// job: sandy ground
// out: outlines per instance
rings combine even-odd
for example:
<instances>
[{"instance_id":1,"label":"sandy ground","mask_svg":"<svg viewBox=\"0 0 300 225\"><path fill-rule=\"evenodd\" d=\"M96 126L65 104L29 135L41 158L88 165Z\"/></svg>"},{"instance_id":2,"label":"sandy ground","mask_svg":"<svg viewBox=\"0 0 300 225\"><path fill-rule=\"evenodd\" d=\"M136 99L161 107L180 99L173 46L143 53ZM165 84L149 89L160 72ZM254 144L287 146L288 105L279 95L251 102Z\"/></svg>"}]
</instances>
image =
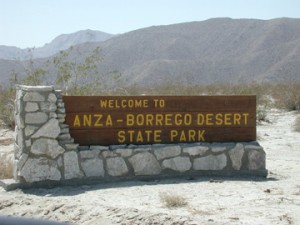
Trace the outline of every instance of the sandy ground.
<instances>
[{"instance_id":1,"label":"sandy ground","mask_svg":"<svg viewBox=\"0 0 300 225\"><path fill-rule=\"evenodd\" d=\"M72 187L61 187L50 189L41 189L19 190L7 192L0 187L0 215L11 215L41 218L77 224L252 224L300 224L300 133L294 132L292 126L297 115L296 112L284 112L272 110L268 117L271 122L259 125L257 129L260 144L264 147L267 155L267 168L269 172L268 178L252 180L218 178L213 180L207 179L186 180L182 179L175 179L162 181L142 182L126 182L113 184ZM182 196L188 204L178 208L167 208L159 196L166 194ZM1 145L0 149L6 148L11 145Z\"/></svg>"}]
</instances>

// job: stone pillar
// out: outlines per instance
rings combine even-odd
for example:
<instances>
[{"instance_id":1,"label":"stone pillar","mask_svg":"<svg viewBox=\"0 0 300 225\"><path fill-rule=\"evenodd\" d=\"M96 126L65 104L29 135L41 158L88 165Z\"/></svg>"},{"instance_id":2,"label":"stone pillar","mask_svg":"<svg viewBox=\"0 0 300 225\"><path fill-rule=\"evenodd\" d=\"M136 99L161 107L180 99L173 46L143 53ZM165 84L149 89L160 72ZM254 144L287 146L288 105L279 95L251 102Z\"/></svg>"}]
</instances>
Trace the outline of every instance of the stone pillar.
<instances>
[{"instance_id":1,"label":"stone pillar","mask_svg":"<svg viewBox=\"0 0 300 225\"><path fill-rule=\"evenodd\" d=\"M68 126L64 124L65 118L65 108L59 91L55 91L53 86L20 86L16 87L17 91L16 96L16 105L15 118L16 122L15 135L15 166L14 177L16 181L30 183L38 181L49 180L57 181L63 179L65 174L63 159L64 154L68 151L76 151L78 146L70 136Z\"/></svg>"}]
</instances>

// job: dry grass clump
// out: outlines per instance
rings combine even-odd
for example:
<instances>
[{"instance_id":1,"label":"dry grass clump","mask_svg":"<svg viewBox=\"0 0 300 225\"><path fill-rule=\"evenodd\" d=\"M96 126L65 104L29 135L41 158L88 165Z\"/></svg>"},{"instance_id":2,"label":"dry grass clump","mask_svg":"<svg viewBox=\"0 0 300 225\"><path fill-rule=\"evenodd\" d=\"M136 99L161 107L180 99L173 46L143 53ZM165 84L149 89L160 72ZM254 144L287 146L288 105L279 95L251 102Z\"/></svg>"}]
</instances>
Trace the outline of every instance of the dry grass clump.
<instances>
[{"instance_id":1,"label":"dry grass clump","mask_svg":"<svg viewBox=\"0 0 300 225\"><path fill-rule=\"evenodd\" d=\"M300 116L299 114L295 121L294 127L295 131L300 132Z\"/></svg>"},{"instance_id":2,"label":"dry grass clump","mask_svg":"<svg viewBox=\"0 0 300 225\"><path fill-rule=\"evenodd\" d=\"M297 190L298 191L294 192L294 195L300 195L300 185L298 185L296 186Z\"/></svg>"},{"instance_id":3,"label":"dry grass clump","mask_svg":"<svg viewBox=\"0 0 300 225\"><path fill-rule=\"evenodd\" d=\"M13 169L12 160L8 159L11 157L8 154L4 153L0 153L0 179L8 179L13 177Z\"/></svg>"},{"instance_id":4,"label":"dry grass clump","mask_svg":"<svg viewBox=\"0 0 300 225\"><path fill-rule=\"evenodd\" d=\"M160 193L160 199L164 206L170 208L176 208L183 207L189 204L188 203L182 196L181 196L173 194L164 193Z\"/></svg>"}]
</instances>

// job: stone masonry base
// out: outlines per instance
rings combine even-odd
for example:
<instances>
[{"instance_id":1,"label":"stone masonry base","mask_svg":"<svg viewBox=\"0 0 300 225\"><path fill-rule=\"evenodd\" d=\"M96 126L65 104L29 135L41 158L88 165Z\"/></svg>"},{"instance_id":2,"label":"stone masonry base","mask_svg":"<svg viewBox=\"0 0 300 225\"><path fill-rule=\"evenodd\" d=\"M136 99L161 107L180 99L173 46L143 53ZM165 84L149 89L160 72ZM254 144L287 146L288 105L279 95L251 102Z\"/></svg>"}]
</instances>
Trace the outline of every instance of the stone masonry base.
<instances>
[{"instance_id":1,"label":"stone masonry base","mask_svg":"<svg viewBox=\"0 0 300 225\"><path fill-rule=\"evenodd\" d=\"M265 153L260 145L256 142L249 142L245 143L201 143L170 145L148 145L136 146L132 145L116 146L80 146L78 151L73 151L68 154L64 154L62 161L63 166L57 167L53 164L53 169L46 159L40 160L30 165L37 169L34 180L29 180L32 169L29 170L28 175L18 181L12 180L3 180L2 185L8 190L17 188L40 187L51 187L59 185L76 185L102 183L133 180L153 180L169 178L178 178L193 179L201 177L225 177L229 178L244 177L267 177L267 171L265 168ZM61 175L59 180L52 176L54 170L58 170Z\"/></svg>"},{"instance_id":2,"label":"stone masonry base","mask_svg":"<svg viewBox=\"0 0 300 225\"><path fill-rule=\"evenodd\" d=\"M16 123L15 133L14 166L14 180L0 180L0 184L9 190L18 187L31 187L65 184L72 184L143 179L156 179L176 177L192 178L202 176L233 176L242 175L267 177L266 163L266 156L262 147L256 142L234 143L205 143L171 144L135 145L95 146L79 146L70 135L68 126L65 122L66 111L61 93L50 86L17 86L15 119Z\"/></svg>"}]
</instances>

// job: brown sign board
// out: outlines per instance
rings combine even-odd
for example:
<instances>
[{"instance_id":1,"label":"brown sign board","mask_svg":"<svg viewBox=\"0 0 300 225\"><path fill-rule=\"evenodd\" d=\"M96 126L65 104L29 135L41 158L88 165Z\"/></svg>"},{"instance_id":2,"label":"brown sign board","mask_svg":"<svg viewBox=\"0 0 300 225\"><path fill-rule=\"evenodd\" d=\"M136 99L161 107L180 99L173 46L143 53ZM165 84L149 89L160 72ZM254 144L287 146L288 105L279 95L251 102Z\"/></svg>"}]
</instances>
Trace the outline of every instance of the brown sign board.
<instances>
[{"instance_id":1,"label":"brown sign board","mask_svg":"<svg viewBox=\"0 0 300 225\"><path fill-rule=\"evenodd\" d=\"M75 142L81 145L104 145L127 144L181 143L204 142L243 142L256 140L256 96L64 96L63 98L66 110L66 122L69 126L71 136L74 138Z\"/></svg>"}]
</instances>

